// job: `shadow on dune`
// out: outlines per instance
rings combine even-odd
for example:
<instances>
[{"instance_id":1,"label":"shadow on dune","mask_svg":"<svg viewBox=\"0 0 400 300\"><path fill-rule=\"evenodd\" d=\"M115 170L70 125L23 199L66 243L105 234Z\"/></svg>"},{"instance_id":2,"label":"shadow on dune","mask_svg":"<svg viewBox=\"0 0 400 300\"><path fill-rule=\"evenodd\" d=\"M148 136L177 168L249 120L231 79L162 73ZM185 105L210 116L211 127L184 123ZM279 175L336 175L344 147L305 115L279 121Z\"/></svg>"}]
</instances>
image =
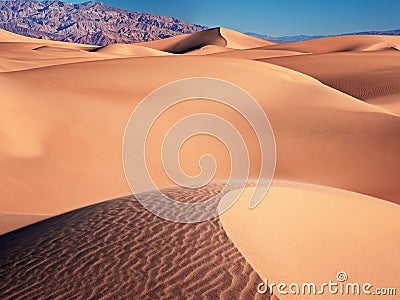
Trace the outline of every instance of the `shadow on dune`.
<instances>
[{"instance_id":1,"label":"shadow on dune","mask_svg":"<svg viewBox=\"0 0 400 300\"><path fill-rule=\"evenodd\" d=\"M197 224L183 224L166 221L152 214L143 208L139 202L132 197L124 197L79 209L29 226L4 235L0 237L0 276L2 280L0 284L0 293L3 299L31 299L36 298L67 299L98 299L103 297L109 299L269 299L271 296L257 294L257 285L262 280L230 241L217 218ZM171 189L167 192L177 200L215 194L222 188L219 184L200 191L191 192L187 189ZM148 197L152 197L152 193L148 193Z\"/></svg>"}]
</instances>

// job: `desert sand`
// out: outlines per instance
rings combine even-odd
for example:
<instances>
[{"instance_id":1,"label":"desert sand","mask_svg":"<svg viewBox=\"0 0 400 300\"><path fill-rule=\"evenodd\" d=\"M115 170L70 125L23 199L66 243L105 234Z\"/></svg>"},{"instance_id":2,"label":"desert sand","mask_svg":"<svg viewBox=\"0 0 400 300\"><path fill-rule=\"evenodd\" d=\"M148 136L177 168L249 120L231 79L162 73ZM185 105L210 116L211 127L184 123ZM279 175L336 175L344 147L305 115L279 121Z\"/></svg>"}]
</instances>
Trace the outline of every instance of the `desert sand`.
<instances>
[{"instance_id":1,"label":"desert sand","mask_svg":"<svg viewBox=\"0 0 400 300\"><path fill-rule=\"evenodd\" d=\"M28 58L34 65L18 71L7 71L0 74L0 82L2 93L1 110L3 114L0 151L3 169L1 191L4 196L0 204L3 213L56 214L97 202L131 193L124 179L120 152L125 126L133 109L149 92L166 83L183 78L201 76L220 78L239 85L257 99L269 118L274 131L277 145L277 160L276 178L325 185L362 193L395 202L399 201L398 181L400 140L392 138L400 135L400 121L397 115L331 88L311 77L287 68L249 59L195 55L176 55L137 57L102 57L101 51L78 51L79 60L90 60L66 63L64 59L70 59L72 51L54 51L49 54L59 56L59 65L43 65L48 59L33 59L50 53L35 52L28 43L14 43L14 50L1 52L3 56L12 55L19 49L22 59ZM199 105L183 105L179 113L170 112L160 123L160 131L149 141L152 149L159 147L166 124L171 124L182 116L197 110L207 112L214 109L238 124L238 128L248 140L253 177L257 176L260 154L254 138L236 115L225 108L208 103ZM190 175L198 172L197 158L206 151L212 151L222 167L215 178L224 180L229 172L228 158L218 141L194 139L182 154L183 165ZM162 166L155 152L150 154L149 167L160 187L172 185L163 172L157 172ZM230 44L258 46L260 42L237 33ZM159 41L171 45L173 40L182 47L182 40L191 40L188 36ZM210 40L221 39L216 30L201 33L211 35ZM185 53L196 46L185 44ZM291 57L302 59L307 56L297 54ZM51 58L52 64L57 63L57 59ZM18 66L22 61L12 61Z\"/></svg>"},{"instance_id":2,"label":"desert sand","mask_svg":"<svg viewBox=\"0 0 400 300\"><path fill-rule=\"evenodd\" d=\"M3 299L41 298L62 299L70 298L81 299L271 299L268 295L258 295L254 288L261 279L246 261L226 235L218 218L197 224L182 224L170 222L157 217L143 208L133 197L125 197L87 207L52 218L0 237L1 276L0 291ZM205 189L193 191L178 188L167 190L168 195L179 201L208 196L219 192L222 186L212 185ZM154 194L150 193L146 195L151 200Z\"/></svg>"},{"instance_id":3,"label":"desert sand","mask_svg":"<svg viewBox=\"0 0 400 300\"><path fill-rule=\"evenodd\" d=\"M152 48L177 54L181 54L196 50L206 46L213 46L224 47L228 49L245 49L275 45L275 43L242 34L238 32L224 28L215 28L191 34L182 35L166 39L149 42L139 43L141 45Z\"/></svg>"},{"instance_id":4,"label":"desert sand","mask_svg":"<svg viewBox=\"0 0 400 300\"><path fill-rule=\"evenodd\" d=\"M396 50L383 50L363 52L359 51L355 52L345 52L321 54L305 55L297 57L262 59L263 61L290 68L311 76L319 80L323 83L334 88L359 99L364 100L396 94L400 93L400 79L398 75L400 67L400 51Z\"/></svg>"},{"instance_id":5,"label":"desert sand","mask_svg":"<svg viewBox=\"0 0 400 300\"><path fill-rule=\"evenodd\" d=\"M12 214L0 213L0 235L13 231L19 228L27 226L34 223L38 222L47 218L51 216L43 215L38 215L16 214Z\"/></svg>"},{"instance_id":6,"label":"desert sand","mask_svg":"<svg viewBox=\"0 0 400 300\"><path fill-rule=\"evenodd\" d=\"M393 113L400 115L400 93L398 94L391 94L387 96L372 98L366 100L366 102L375 105Z\"/></svg>"},{"instance_id":7,"label":"desert sand","mask_svg":"<svg viewBox=\"0 0 400 300\"><path fill-rule=\"evenodd\" d=\"M0 30L0 163L2 170L0 177L0 214L41 214L55 217L0 236L1 272L8 274L0 289L7 298L47 295L53 298L72 297L141 297L145 294L155 297L192 293L230 299L240 293L242 299L254 298L257 285L263 276L279 282L300 280L310 274L316 274L315 280L330 280L339 271L345 271L354 279L367 280L387 288L399 281L398 257L394 251L398 248L398 220L400 162L399 71L399 38L386 36L347 36L279 45L222 28L218 28L153 42L130 45L119 44L102 47L29 39ZM246 211L243 200L222 216L222 227L218 218L200 224L184 225L163 221L144 210L132 197L124 176L121 151L125 127L133 110L144 97L164 84L189 77L211 77L229 81L243 88L257 100L268 117L275 135L277 154L275 184L261 205L251 212ZM166 112L155 125L148 140L148 167L158 187L170 187L172 183L163 171L159 150L165 133L174 122L192 113L215 113L234 124L245 140L250 156L250 178L257 178L262 155L250 127L241 116L224 106L202 99L195 99ZM214 180L226 180L230 171L229 156L222 143L210 137L199 136L184 145L179 157L185 171L193 176L199 173L198 159L205 153L212 153L219 164ZM213 193L213 189L206 189L196 196L178 188L175 192L185 202ZM350 255L324 258L333 249ZM345 231L338 227L338 219L344 221ZM303 236L319 236L304 243ZM260 229L274 228L267 236ZM365 251L356 251L355 240ZM259 241L249 231L259 232ZM278 186L282 180L291 184Z\"/></svg>"},{"instance_id":8,"label":"desert sand","mask_svg":"<svg viewBox=\"0 0 400 300\"><path fill-rule=\"evenodd\" d=\"M230 197L237 197L238 192L243 192L238 201L226 212L220 216L223 227L243 255L262 278L267 278L270 283L302 284L308 282L316 283L319 292L322 283L332 280L339 283L335 275L340 272L346 272L348 279L345 283L359 283L361 287L365 283L371 283L374 287L369 291L374 292L376 288L400 288L400 264L398 250L400 235L399 206L379 199L341 190L296 183L282 183L276 182L258 207L252 210L247 207L254 188L248 188L244 191L234 191L225 196L221 201L228 201ZM383 295L340 295L331 295L327 291L322 295L283 295L275 293L280 299L367 299L380 299Z\"/></svg>"},{"instance_id":9,"label":"desert sand","mask_svg":"<svg viewBox=\"0 0 400 300\"><path fill-rule=\"evenodd\" d=\"M344 52L373 51L387 49L399 50L400 46L400 36L368 35L348 35L346 36L337 36L305 41L301 42L281 44L276 44L271 47L267 47L270 49L274 49L296 51L308 53L323 53Z\"/></svg>"}]
</instances>

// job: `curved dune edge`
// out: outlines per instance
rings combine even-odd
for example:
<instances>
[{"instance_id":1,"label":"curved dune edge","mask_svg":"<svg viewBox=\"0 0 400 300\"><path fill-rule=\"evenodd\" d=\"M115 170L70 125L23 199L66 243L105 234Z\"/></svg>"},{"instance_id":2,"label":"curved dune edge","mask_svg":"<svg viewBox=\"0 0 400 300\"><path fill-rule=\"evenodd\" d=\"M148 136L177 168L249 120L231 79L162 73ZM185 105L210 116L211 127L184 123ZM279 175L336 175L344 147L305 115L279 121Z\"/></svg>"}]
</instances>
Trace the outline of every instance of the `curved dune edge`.
<instances>
[{"instance_id":1,"label":"curved dune edge","mask_svg":"<svg viewBox=\"0 0 400 300\"><path fill-rule=\"evenodd\" d=\"M227 48L238 49L247 49L265 46L270 45L274 45L277 43L272 42L262 39L254 37L238 32L225 28L220 27L222 28L219 28L220 35L227 41Z\"/></svg>"},{"instance_id":2,"label":"curved dune edge","mask_svg":"<svg viewBox=\"0 0 400 300\"><path fill-rule=\"evenodd\" d=\"M385 50L383 51L359 52L344 52L283 57L260 59L262 61L278 65L295 70L313 77L319 80L323 83L356 98L366 101L373 98L384 97L397 94L400 94L400 51L392 50Z\"/></svg>"},{"instance_id":3,"label":"curved dune edge","mask_svg":"<svg viewBox=\"0 0 400 300\"><path fill-rule=\"evenodd\" d=\"M177 54L181 54L195 51L207 46L225 47L229 49L243 49L274 45L274 43L237 32L224 28L217 27L199 32L177 36L160 40L148 42L138 43L140 45L159 50Z\"/></svg>"},{"instance_id":4,"label":"curved dune edge","mask_svg":"<svg viewBox=\"0 0 400 300\"><path fill-rule=\"evenodd\" d=\"M171 53L166 52L159 50L153 49L148 47L132 44L111 44L94 50L94 52L98 53L119 54L117 55L135 56L139 57L152 56L158 56L171 55Z\"/></svg>"},{"instance_id":5,"label":"curved dune edge","mask_svg":"<svg viewBox=\"0 0 400 300\"><path fill-rule=\"evenodd\" d=\"M386 96L375 98L368 99L366 102L372 105L375 105L387 111L389 111L400 116L400 93L396 94L394 94Z\"/></svg>"},{"instance_id":6,"label":"curved dune edge","mask_svg":"<svg viewBox=\"0 0 400 300\"><path fill-rule=\"evenodd\" d=\"M44 45L59 47L73 48L78 49L85 50L92 49L97 46L69 42L65 42L49 40L33 38L20 35L1 29L0 30L0 42L2 43L6 42L11 43L38 43Z\"/></svg>"},{"instance_id":7,"label":"curved dune edge","mask_svg":"<svg viewBox=\"0 0 400 300\"><path fill-rule=\"evenodd\" d=\"M139 45L158 50L172 53L177 54L181 54L199 49L205 46L212 45L221 47L225 47L227 45L227 41L225 39L220 33L219 28L213 28L206 30L202 31L191 34L186 34L168 38L154 41L138 43L137 45Z\"/></svg>"},{"instance_id":8,"label":"curved dune edge","mask_svg":"<svg viewBox=\"0 0 400 300\"><path fill-rule=\"evenodd\" d=\"M400 50L400 36L370 35L346 35L344 36L339 36L329 37L306 41L272 45L272 46L263 47L263 49L289 50L294 51L314 53L344 52L357 51L372 51L392 49Z\"/></svg>"},{"instance_id":9,"label":"curved dune edge","mask_svg":"<svg viewBox=\"0 0 400 300\"><path fill-rule=\"evenodd\" d=\"M126 123L135 105L151 91L168 82L188 77L202 76L220 78L239 85L256 98L267 114L271 122L277 142L277 178L329 185L373 195L387 200L399 201L398 173L400 141L392 138L400 133L400 118L387 114L382 110L332 89L306 75L278 66L254 61L200 56L166 56L167 57L132 58L80 63L2 74L0 84L3 95L8 95L0 105L3 116L0 120L3 141L0 145L3 167L0 207L6 212L55 214L131 193L124 178L121 157L121 143ZM194 153L204 154L216 148L217 143L199 143L191 143L182 157L182 164L190 166L187 170L196 174L198 165L190 163ZM160 174L161 166L153 159L149 164L160 183L161 188L172 184ZM219 109L220 115L225 116L244 133L247 127L238 122L238 118L226 109ZM253 167L259 164L259 148L251 146L250 153ZM223 162L227 158L222 151L215 151L216 161ZM181 116L198 111L188 106L180 112ZM161 139L148 146L158 150ZM226 179L228 173L221 172L216 179ZM174 122L175 114L171 114L166 123ZM160 131L169 126L160 126ZM47 184L50 177L53 185ZM207 105L205 112L210 110Z\"/></svg>"},{"instance_id":10,"label":"curved dune edge","mask_svg":"<svg viewBox=\"0 0 400 300\"><path fill-rule=\"evenodd\" d=\"M198 49L184 53L186 55L204 55L217 54L231 52L234 50L225 47L223 46L211 45L207 45Z\"/></svg>"},{"instance_id":11,"label":"curved dune edge","mask_svg":"<svg viewBox=\"0 0 400 300\"><path fill-rule=\"evenodd\" d=\"M141 204L132 197L124 197L119 199L111 200L60 215L0 237L0 293L3 299L35 299L39 298L62 299L246 299L270 299L269 295L258 295L256 288L261 279L246 261L226 235L218 218L195 224L185 224L166 221L145 210ZM224 186L214 184L193 192L189 189L176 188L166 191L169 196L179 201L197 200L218 193ZM146 197L157 205L157 196L149 192Z\"/></svg>"},{"instance_id":12,"label":"curved dune edge","mask_svg":"<svg viewBox=\"0 0 400 300\"><path fill-rule=\"evenodd\" d=\"M259 206L252 210L248 209L247 204L254 188L246 188L236 203L219 217L228 235L247 260L262 278L267 278L271 282L289 284L293 282L302 283L311 281L318 285L329 280L336 280L337 272L346 272L349 277L348 282L371 283L376 287L391 287L400 288L400 263L398 251L400 244L400 206L374 198L351 192L335 189L295 183L275 183ZM234 191L226 195L221 201L226 201L241 191ZM291 295L287 298L278 294L281 299L304 299L304 297ZM338 298L326 293L324 299ZM369 299L378 299L383 297L368 295ZM365 299L364 295L350 299ZM318 299L322 295L317 295L309 299Z\"/></svg>"},{"instance_id":13,"label":"curved dune edge","mask_svg":"<svg viewBox=\"0 0 400 300\"><path fill-rule=\"evenodd\" d=\"M236 58L243 59L260 60L269 58L284 57L301 55L305 55L308 53L283 50L269 50L249 49L240 49L236 50L224 51L209 53L209 55L215 57L219 57Z\"/></svg>"},{"instance_id":14,"label":"curved dune edge","mask_svg":"<svg viewBox=\"0 0 400 300\"><path fill-rule=\"evenodd\" d=\"M0 235L10 232L15 230L35 223L43 220L50 217L49 215L38 215L20 214L16 214L0 213Z\"/></svg>"}]
</instances>

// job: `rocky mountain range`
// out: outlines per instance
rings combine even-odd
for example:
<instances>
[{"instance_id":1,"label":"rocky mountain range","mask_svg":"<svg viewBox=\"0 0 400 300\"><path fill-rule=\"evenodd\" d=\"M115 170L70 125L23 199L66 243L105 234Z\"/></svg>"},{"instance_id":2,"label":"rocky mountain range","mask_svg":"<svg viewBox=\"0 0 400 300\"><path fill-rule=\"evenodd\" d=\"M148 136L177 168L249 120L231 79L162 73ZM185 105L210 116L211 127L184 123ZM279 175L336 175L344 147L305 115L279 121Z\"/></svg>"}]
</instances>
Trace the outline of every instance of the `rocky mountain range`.
<instances>
[{"instance_id":1,"label":"rocky mountain range","mask_svg":"<svg viewBox=\"0 0 400 300\"><path fill-rule=\"evenodd\" d=\"M125 10L107 6L103 3L94 1L78 4L59 1L15 0L0 1L0 28L22 35L38 38L98 45L105 45L113 43L129 43L155 40L187 33L191 33L203 30L208 27L188 23L175 18Z\"/></svg>"},{"instance_id":2,"label":"rocky mountain range","mask_svg":"<svg viewBox=\"0 0 400 300\"><path fill-rule=\"evenodd\" d=\"M93 1L77 4L60 1L14 0L0 1L0 28L22 35L37 38L97 45L101 46L116 43L129 43L155 40L175 36L181 34L197 32L208 28L205 26L192 24L175 18L146 13L125 10L108 6L101 2ZM276 37L249 32L245 34L279 43L294 42L326 37L322 35L310 36L306 35L286 36ZM387 31L367 31L348 34L369 34L400 35L400 29Z\"/></svg>"}]
</instances>

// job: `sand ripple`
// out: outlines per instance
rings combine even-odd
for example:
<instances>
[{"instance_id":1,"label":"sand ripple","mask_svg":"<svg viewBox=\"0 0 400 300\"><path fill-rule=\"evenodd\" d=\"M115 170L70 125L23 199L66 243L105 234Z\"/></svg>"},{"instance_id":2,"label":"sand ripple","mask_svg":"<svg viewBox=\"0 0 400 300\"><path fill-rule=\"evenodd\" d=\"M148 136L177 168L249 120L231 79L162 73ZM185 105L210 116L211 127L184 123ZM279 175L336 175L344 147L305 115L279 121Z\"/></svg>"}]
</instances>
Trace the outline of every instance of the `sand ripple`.
<instances>
[{"instance_id":1,"label":"sand ripple","mask_svg":"<svg viewBox=\"0 0 400 300\"><path fill-rule=\"evenodd\" d=\"M257 295L256 288L261 279L234 246L225 233L218 218L197 224L183 224L170 222L159 218L145 210L133 197L126 197L90 206L55 217L0 237L0 293L2 299L162 299L261 299L261 295ZM190 199L194 196L216 194L222 188L219 184L191 192L187 189L169 189L168 194L177 200L182 199ZM148 193L149 199L153 195Z\"/></svg>"}]
</instances>

